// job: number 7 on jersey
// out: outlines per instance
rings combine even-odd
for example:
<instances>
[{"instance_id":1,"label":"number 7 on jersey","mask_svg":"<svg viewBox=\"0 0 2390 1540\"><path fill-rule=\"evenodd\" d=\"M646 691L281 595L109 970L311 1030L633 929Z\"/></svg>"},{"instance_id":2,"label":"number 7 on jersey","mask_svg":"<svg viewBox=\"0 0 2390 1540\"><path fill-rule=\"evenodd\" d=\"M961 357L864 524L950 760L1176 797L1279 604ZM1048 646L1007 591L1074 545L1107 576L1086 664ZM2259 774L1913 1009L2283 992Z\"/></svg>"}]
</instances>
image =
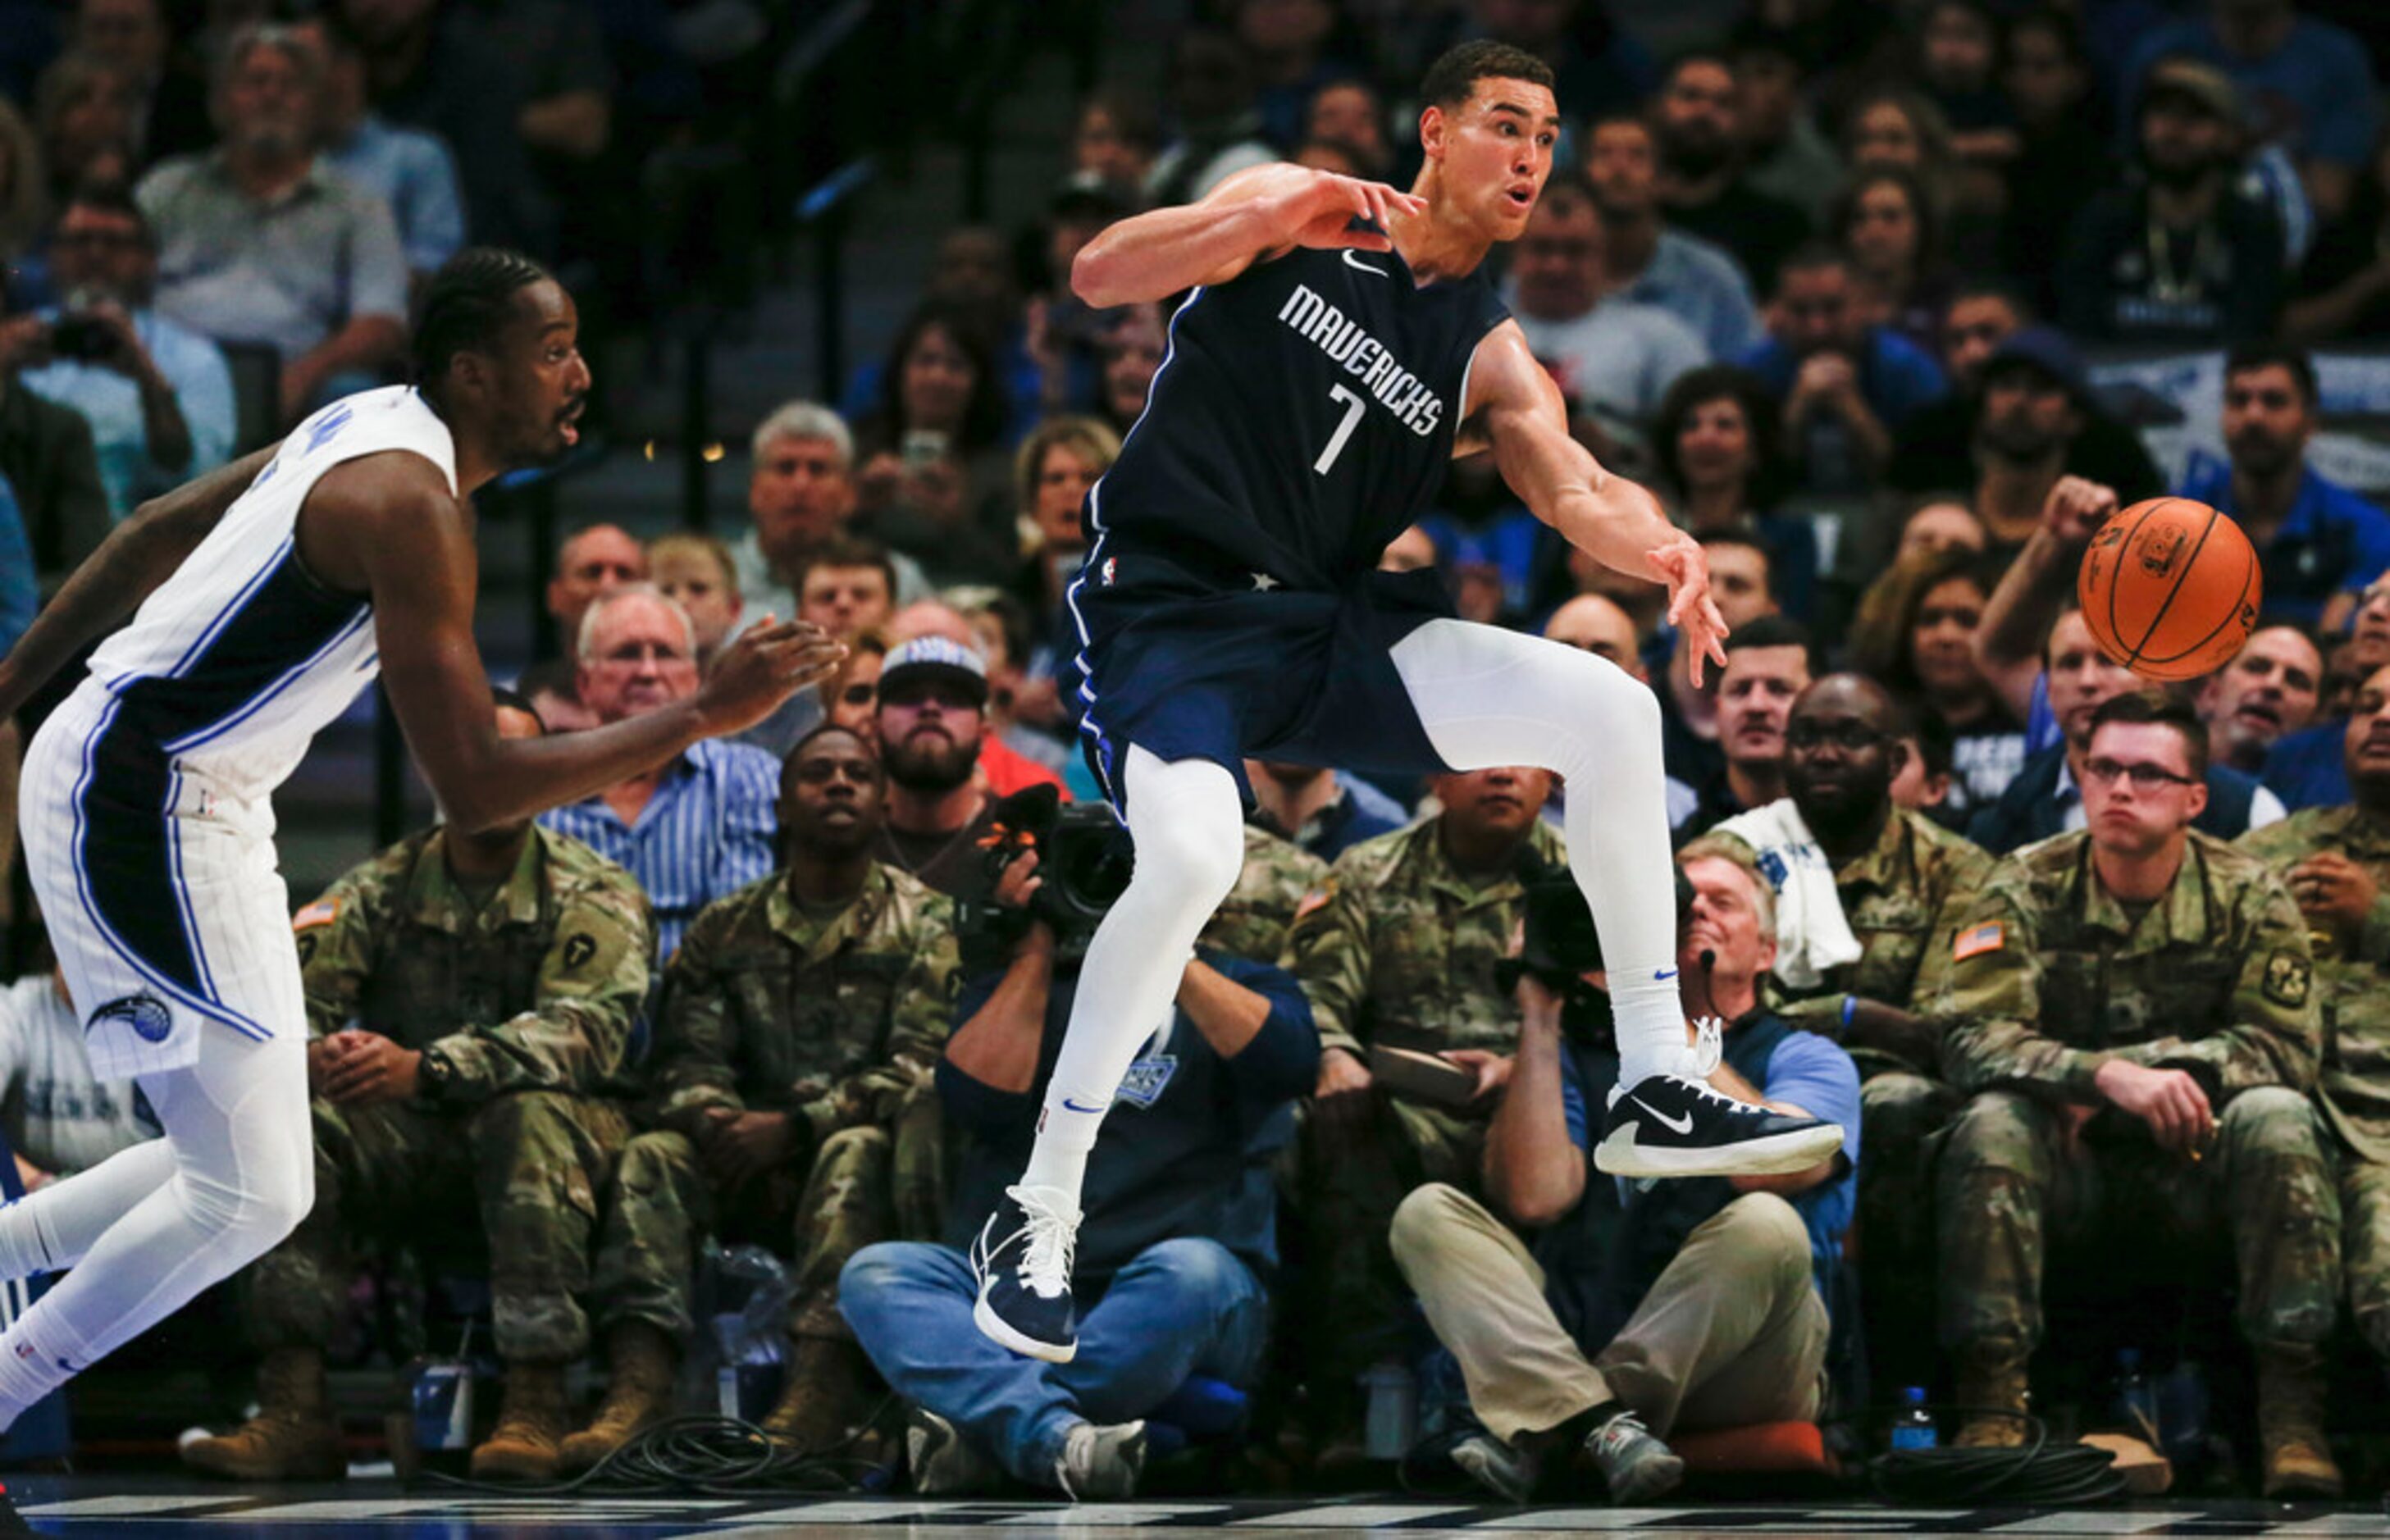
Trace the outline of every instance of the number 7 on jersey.
<instances>
[{"instance_id":1,"label":"number 7 on jersey","mask_svg":"<svg viewBox=\"0 0 2390 1540\"><path fill-rule=\"evenodd\" d=\"M1358 424L1365 407L1364 398L1339 382L1330 386L1331 400L1342 403L1344 408L1344 416L1332 433L1314 466L1316 474L1325 475L1330 468Z\"/></svg>"}]
</instances>

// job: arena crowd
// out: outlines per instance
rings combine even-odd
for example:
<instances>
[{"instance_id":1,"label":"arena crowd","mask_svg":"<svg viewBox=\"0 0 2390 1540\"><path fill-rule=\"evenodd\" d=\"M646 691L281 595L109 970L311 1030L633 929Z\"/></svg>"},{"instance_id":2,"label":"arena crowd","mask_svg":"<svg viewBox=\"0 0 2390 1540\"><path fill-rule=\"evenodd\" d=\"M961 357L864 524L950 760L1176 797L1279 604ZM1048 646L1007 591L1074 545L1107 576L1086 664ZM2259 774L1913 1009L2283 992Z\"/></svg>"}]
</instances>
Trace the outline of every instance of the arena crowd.
<instances>
[{"instance_id":1,"label":"arena crowd","mask_svg":"<svg viewBox=\"0 0 2390 1540\"><path fill-rule=\"evenodd\" d=\"M2013 1447L2029 1424L2105 1427L2121 1352L2158 1385L2168 1450L2269 1497L2376 1487L2390 1327L2390 462L2362 431L2390 398L2390 157L2379 78L2390 18L2359 0L1718 0L1705 43L1662 57L1597 0L1191 0L1160 79L1106 78L1079 103L1050 203L1023 229L956 225L894 342L832 402L790 398L758 425L737 537L573 530L545 593L560 651L494 692L504 732L566 733L686 699L726 639L765 613L814 622L847 642L844 669L756 728L529 824L467 836L428 827L299 901L317 1149L314 1213L214 1304L255 1359L254 1413L181 1450L192 1467L253 1480L338 1477L350 1457L329 1370L379 1360L357 1284L401 1252L484 1279L499 1409L470 1455L475 1476L533 1482L585 1469L691 1400L689 1366L712 1362L716 1243L777 1254L788 1293L779 1388L752 1415L783 1448L944 1495L1008 1485L1122 1498L1183 1451L1257 1490L1364 1485L1438 1461L1497 1496L1669 1491L1682 1437L1807 1423L1844 1457L1876 1450L1903 1388L1928 1387L1948 1443ZM1535 893L1564 859L1553 777L1512 768L1410 781L1255 760L1242 873L1102 1133L1075 1264L1084 1340L1068 1367L1019 1360L975 1333L967 1250L1027 1147L1104 877L1106 814L1079 743L1071 588L1088 543L1087 495L1133 429L1171 343L1164 306L1093 310L1071 292L1072 258L1109 224L1275 160L1408 186L1425 63L1472 36L1520 45L1548 65L1566 125L1553 173L1497 283L1599 457L1653 488L1703 546L1730 633L1725 665L1696 685L1652 584L1574 554L1475 458L1383 560L1441 574L1459 615L1592 651L1651 687L1663 710L1689 1015L1721 1020L1715 1084L1844 1123L1843 1155L1793 1176L1625 1187L1590 1171L1587 1110L1615 1074L1600 981L1518 964ZM572 279L588 332L636 327L655 301L620 179L713 134L785 24L756 5L549 0L0 0L0 652L117 520L341 393L401 378L411 292L467 241L520 248ZM2265 611L2240 654L2204 681L2159 689L2102 656L2074 600L2080 553L2118 507L2173 492L2236 519L2265 564ZM78 1170L156 1132L133 1084L93 1078L64 993L37 967L0 995L0 1118L24 1182ZM0 868L14 857L14 765L32 720L0 725ZM1661 1442L1622 1453L1600 1434L1623 1406Z\"/></svg>"}]
</instances>

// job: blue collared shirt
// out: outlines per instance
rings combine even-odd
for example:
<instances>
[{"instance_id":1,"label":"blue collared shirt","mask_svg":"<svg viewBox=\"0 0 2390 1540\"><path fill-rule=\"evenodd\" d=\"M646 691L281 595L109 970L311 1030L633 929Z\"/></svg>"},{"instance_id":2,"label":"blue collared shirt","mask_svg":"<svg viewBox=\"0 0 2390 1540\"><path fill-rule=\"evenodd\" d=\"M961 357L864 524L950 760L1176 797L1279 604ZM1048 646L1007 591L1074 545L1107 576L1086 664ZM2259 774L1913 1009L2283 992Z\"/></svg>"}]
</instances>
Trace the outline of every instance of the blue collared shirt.
<instances>
[{"instance_id":1,"label":"blue collared shirt","mask_svg":"<svg viewBox=\"0 0 2390 1540\"><path fill-rule=\"evenodd\" d=\"M1757 1089L1767 1100L1800 1108L1810 1116L1843 1127L1844 1169L1837 1175L1789 1198L1800 1214L1811 1240L1814 1280L1823 1299L1835 1297L1829 1277L1841 1263L1844 1240L1856 1216L1857 1180L1862 1123L1858 1072L1845 1050L1823 1037L1795 1030L1775 1046ZM1590 1107L1598 1096L1605 1107L1610 1086L1600 1086L1590 1097L1575 1052L1561 1054L1563 1114L1570 1139L1582 1150L1592 1150Z\"/></svg>"},{"instance_id":2,"label":"blue collared shirt","mask_svg":"<svg viewBox=\"0 0 2390 1540\"><path fill-rule=\"evenodd\" d=\"M2310 468L2306 469L2290 510L2272 538L2258 549L2264 574L2263 610L2315 624L2332 597L2340 592L2358 594L2390 568L2390 514L2350 490L2328 480ZM2197 452L2187 468L2177 494L2205 503L2239 520L2229 465L2210 455Z\"/></svg>"},{"instance_id":3,"label":"blue collared shirt","mask_svg":"<svg viewBox=\"0 0 2390 1540\"><path fill-rule=\"evenodd\" d=\"M1729 252L1679 230L1662 231L1652 259L1643 272L1617 291L1616 297L1664 310L1680 318L1703 340L1713 359L1734 360L1761 339L1757 310L1747 276Z\"/></svg>"},{"instance_id":4,"label":"blue collared shirt","mask_svg":"<svg viewBox=\"0 0 2390 1540\"><path fill-rule=\"evenodd\" d=\"M230 459L237 435L237 407L233 380L224 353L212 340L146 307L131 313L133 329L172 391L190 438L191 456L187 466L161 469L150 456L138 384L128 375L90 363L62 358L20 375L19 382L38 396L78 412L91 426L100 475L112 520L123 520L138 503L219 467ZM61 313L55 305L39 314L54 323Z\"/></svg>"},{"instance_id":5,"label":"blue collared shirt","mask_svg":"<svg viewBox=\"0 0 2390 1540\"><path fill-rule=\"evenodd\" d=\"M356 184L386 199L396 224L407 267L418 274L432 272L463 247L466 232L456 172L448 146L435 135L419 129L395 127L375 114L366 114L346 143L327 149L324 159Z\"/></svg>"},{"instance_id":6,"label":"blue collared shirt","mask_svg":"<svg viewBox=\"0 0 2390 1540\"><path fill-rule=\"evenodd\" d=\"M693 746L668 770L635 822L627 827L602 797L550 811L537 819L543 828L579 840L629 871L648 893L655 913L659 966L670 958L691 922L705 906L771 873L777 865L778 762L761 750L739 744L702 741Z\"/></svg>"},{"instance_id":7,"label":"blue collared shirt","mask_svg":"<svg viewBox=\"0 0 2390 1540\"><path fill-rule=\"evenodd\" d=\"M0 657L5 657L32 622L40 604L32 555L21 513L6 477L0 474Z\"/></svg>"}]
</instances>

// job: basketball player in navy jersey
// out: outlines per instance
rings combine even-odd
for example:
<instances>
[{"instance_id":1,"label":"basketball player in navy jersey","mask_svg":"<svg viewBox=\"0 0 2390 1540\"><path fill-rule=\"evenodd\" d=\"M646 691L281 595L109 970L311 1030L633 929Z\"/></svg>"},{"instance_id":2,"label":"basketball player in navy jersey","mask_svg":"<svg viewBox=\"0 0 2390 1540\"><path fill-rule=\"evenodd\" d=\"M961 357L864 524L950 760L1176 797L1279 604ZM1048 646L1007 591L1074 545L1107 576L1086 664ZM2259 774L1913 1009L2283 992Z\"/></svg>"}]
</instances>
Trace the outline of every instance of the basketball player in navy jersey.
<instances>
[{"instance_id":1,"label":"basketball player in navy jersey","mask_svg":"<svg viewBox=\"0 0 2390 1540\"><path fill-rule=\"evenodd\" d=\"M0 665L0 716L11 713L86 644L140 608L94 655L88 676L45 722L25 757L21 818L30 869L97 1070L136 1075L165 1135L0 1210L0 1277L72 1269L0 1336L0 1429L64 1380L281 1240L311 1209L314 1177L306 1022L287 896L275 865L269 797L321 728L379 673L418 764L451 823L467 830L520 819L644 772L701 738L747 727L834 665L842 650L812 626L765 624L727 648L692 700L598 730L528 739L501 738L472 629L478 567L470 494L507 469L551 461L571 445L590 376L576 348L576 311L565 289L526 258L479 249L452 259L428 285L414 352L419 384L349 396L302 422L283 443L148 505L109 535Z\"/></svg>"},{"instance_id":2,"label":"basketball player in navy jersey","mask_svg":"<svg viewBox=\"0 0 2390 1540\"><path fill-rule=\"evenodd\" d=\"M1538 517L1607 565L1668 585L1670 617L1696 671L1725 655L1702 551L1640 488L1610 475L1570 436L1562 397L1478 270L1493 243L1520 237L1550 166L1559 123L1549 70L1533 56L1497 43L1467 43L1438 60L1422 84L1424 167L1411 192L1284 164L1232 176L1200 202L1116 223L1078 255L1073 289L1098 308L1186 292L1144 414L1087 502L1091 545L1069 597L1077 630L1083 746L1136 844L1135 877L1091 942L1029 1164L973 1247L981 1330L1018 1353L1061 1363L1076 1352L1070 1276L1085 1162L1124 1072L1169 1011L1197 933L1240 875L1243 756L1406 774L1534 764L1567 776L1566 843L1600 931L1623 1067L1596 1157L1603 1171L1636 1175L1756 1174L1804 1169L1833 1154L1843 1131L1726 1097L1700 1080L1674 968L1673 886L1656 698L1606 661L1550 641L1455 620L1432 573L1376 573L1385 545L1431 507L1450 457L1490 450L1507 481Z\"/></svg>"}]
</instances>

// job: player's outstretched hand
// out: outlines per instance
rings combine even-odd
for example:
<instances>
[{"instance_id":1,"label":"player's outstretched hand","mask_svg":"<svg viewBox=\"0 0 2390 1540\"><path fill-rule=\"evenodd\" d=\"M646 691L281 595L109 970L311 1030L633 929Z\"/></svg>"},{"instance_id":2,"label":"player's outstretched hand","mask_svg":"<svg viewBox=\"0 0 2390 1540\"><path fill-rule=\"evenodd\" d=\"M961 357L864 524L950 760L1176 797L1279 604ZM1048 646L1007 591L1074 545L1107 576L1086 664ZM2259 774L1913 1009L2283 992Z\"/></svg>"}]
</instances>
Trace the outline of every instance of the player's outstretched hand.
<instances>
[{"instance_id":1,"label":"player's outstretched hand","mask_svg":"<svg viewBox=\"0 0 2390 1540\"><path fill-rule=\"evenodd\" d=\"M700 690L696 701L708 728L715 737L739 732L765 719L794 691L829 676L846 655L846 648L818 627L803 622L778 622L769 616L739 635L719 655Z\"/></svg>"},{"instance_id":2,"label":"player's outstretched hand","mask_svg":"<svg viewBox=\"0 0 2390 1540\"><path fill-rule=\"evenodd\" d=\"M1277 198L1274 213L1283 240L1306 248L1386 251L1393 249L1388 232L1394 214L1419 214L1426 210L1425 200L1383 184L1326 172L1315 172L1310 179ZM1355 225L1355 219L1367 221L1370 228Z\"/></svg>"},{"instance_id":3,"label":"player's outstretched hand","mask_svg":"<svg viewBox=\"0 0 2390 1540\"><path fill-rule=\"evenodd\" d=\"M1690 535L1679 533L1676 539L1649 552L1646 558L1652 574L1670 589L1666 620L1678 630L1681 645L1690 648L1690 682L1697 687L1703 682L1705 661L1714 661L1721 666L1727 661L1723 642L1728 627L1711 594L1704 551Z\"/></svg>"},{"instance_id":4,"label":"player's outstretched hand","mask_svg":"<svg viewBox=\"0 0 2390 1540\"><path fill-rule=\"evenodd\" d=\"M2111 488L2080 476L2062 476L2046 498L2042 512L2043 526L2069 548L2087 545L2100 527L2119 507L2118 494Z\"/></svg>"}]
</instances>

